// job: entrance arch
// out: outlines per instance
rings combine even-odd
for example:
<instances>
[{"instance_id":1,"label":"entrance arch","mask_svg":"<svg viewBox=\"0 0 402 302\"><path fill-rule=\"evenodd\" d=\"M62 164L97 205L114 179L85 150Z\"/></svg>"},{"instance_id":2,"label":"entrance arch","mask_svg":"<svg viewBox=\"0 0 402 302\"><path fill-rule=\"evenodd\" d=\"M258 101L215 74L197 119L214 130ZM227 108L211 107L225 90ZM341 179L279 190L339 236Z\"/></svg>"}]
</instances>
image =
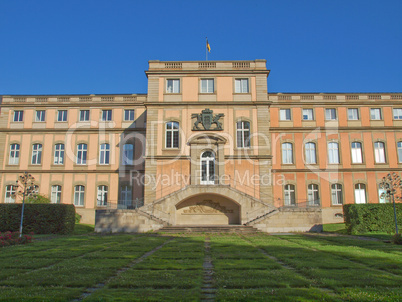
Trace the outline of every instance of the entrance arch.
<instances>
[{"instance_id":1,"label":"entrance arch","mask_svg":"<svg viewBox=\"0 0 402 302\"><path fill-rule=\"evenodd\" d=\"M240 215L241 211L241 206L236 202L222 195L205 193L206 194L200 194L187 198L176 205L176 225L237 225L241 224L241 219Z\"/></svg>"}]
</instances>

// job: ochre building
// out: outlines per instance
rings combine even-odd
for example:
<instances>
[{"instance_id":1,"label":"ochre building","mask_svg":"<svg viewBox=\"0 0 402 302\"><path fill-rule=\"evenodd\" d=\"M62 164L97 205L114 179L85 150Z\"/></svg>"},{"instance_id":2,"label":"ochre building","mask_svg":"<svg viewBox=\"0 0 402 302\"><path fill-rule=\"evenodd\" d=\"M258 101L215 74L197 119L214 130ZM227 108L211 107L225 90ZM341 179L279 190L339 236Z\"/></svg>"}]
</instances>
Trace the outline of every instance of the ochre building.
<instances>
[{"instance_id":1,"label":"ochre building","mask_svg":"<svg viewBox=\"0 0 402 302\"><path fill-rule=\"evenodd\" d=\"M0 202L21 202L13 196L13 186L19 175L27 170L35 177L38 193L47 196L52 202L74 204L84 223L96 223L96 231L122 231L141 232L158 229L168 225L250 225L263 231L276 232L320 230L323 223L343 222L342 204L387 202L379 185L381 178L391 172L402 173L402 93L268 93L266 60L248 61L186 61L172 62L150 61L146 75L148 79L148 93L112 95L18 95L2 97L0 124Z\"/></svg>"}]
</instances>

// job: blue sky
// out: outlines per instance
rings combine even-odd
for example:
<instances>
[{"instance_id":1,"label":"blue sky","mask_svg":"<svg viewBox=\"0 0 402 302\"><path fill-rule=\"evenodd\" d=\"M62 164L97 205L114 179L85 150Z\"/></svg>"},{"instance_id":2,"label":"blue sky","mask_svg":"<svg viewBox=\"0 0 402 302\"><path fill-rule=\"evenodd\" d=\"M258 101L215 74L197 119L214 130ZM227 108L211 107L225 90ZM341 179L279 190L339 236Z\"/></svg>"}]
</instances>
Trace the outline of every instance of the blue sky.
<instances>
[{"instance_id":1,"label":"blue sky","mask_svg":"<svg viewBox=\"0 0 402 302\"><path fill-rule=\"evenodd\" d=\"M148 60L205 60L205 39L207 35L212 48L208 60L243 60L266 59L271 73L268 80L269 92L402 92L402 1L319 0L245 1L230 0L200 1L68 0L0 0L0 95L19 94L88 94L147 93L147 80L144 72L148 67Z\"/></svg>"}]
</instances>

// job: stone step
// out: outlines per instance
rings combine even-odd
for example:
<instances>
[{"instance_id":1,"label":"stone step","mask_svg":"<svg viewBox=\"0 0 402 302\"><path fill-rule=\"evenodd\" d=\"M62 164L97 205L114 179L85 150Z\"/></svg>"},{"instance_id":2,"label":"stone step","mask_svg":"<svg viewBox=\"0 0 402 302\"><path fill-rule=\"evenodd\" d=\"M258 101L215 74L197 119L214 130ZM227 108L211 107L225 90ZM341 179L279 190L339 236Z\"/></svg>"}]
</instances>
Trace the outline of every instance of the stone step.
<instances>
[{"instance_id":1,"label":"stone step","mask_svg":"<svg viewBox=\"0 0 402 302\"><path fill-rule=\"evenodd\" d=\"M166 226L158 230L157 232L172 233L255 233L259 232L257 229L251 226L237 225L180 225L176 225L174 226Z\"/></svg>"}]
</instances>

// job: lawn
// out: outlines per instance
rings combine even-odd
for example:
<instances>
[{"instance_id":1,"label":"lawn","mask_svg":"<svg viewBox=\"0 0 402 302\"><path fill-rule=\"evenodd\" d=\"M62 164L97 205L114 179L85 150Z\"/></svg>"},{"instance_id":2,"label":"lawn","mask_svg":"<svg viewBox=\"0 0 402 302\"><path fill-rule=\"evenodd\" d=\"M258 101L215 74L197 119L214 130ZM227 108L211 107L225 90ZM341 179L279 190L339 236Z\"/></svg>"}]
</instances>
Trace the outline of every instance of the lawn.
<instances>
[{"instance_id":1,"label":"lawn","mask_svg":"<svg viewBox=\"0 0 402 302\"><path fill-rule=\"evenodd\" d=\"M13 246L0 249L0 301L199 301L212 296L215 301L402 301L402 246L394 245L380 241L364 240L346 236L328 236L299 234L273 236L266 234L247 235L203 234L168 236L149 234L97 235L86 233L84 228L77 235L43 238L25 246ZM209 260L213 265L207 269L205 265Z\"/></svg>"}]
</instances>

